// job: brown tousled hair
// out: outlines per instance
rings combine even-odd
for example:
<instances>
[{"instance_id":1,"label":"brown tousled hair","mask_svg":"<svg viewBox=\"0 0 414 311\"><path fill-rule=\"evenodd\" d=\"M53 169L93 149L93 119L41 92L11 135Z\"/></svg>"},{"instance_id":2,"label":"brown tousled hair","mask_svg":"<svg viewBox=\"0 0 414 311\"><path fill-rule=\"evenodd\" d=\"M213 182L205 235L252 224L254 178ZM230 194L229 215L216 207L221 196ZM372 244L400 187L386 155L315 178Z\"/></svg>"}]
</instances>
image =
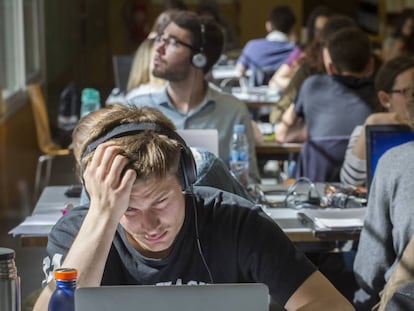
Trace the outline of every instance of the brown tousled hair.
<instances>
[{"instance_id":1,"label":"brown tousled hair","mask_svg":"<svg viewBox=\"0 0 414 311\"><path fill-rule=\"evenodd\" d=\"M176 174L181 181L181 175L178 169L181 155L181 146L179 142L162 134L149 130L144 130L138 133L111 139L120 149L120 154L126 157L130 161L125 169L134 169L137 174L137 179L144 179L151 177L162 178L170 174ZM92 127L89 130L88 137L82 145L80 154L82 154L90 144L121 124L150 122L159 124L163 127L175 132L175 126L168 118L157 109L146 107L140 107L120 105L116 104L107 113L103 113L98 121L91 123ZM93 157L94 151L80 159L80 166L85 169ZM82 127L82 119L78 125Z\"/></svg>"}]
</instances>

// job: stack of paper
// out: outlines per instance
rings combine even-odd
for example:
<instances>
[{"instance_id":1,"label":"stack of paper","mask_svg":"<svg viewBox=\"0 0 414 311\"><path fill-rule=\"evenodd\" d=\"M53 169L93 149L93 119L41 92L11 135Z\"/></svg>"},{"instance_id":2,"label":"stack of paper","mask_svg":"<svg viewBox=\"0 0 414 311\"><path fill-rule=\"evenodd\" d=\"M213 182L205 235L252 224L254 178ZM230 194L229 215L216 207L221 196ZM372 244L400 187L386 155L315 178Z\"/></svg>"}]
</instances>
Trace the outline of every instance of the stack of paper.
<instances>
[{"instance_id":1,"label":"stack of paper","mask_svg":"<svg viewBox=\"0 0 414 311\"><path fill-rule=\"evenodd\" d=\"M54 213L50 214L36 214L32 216L28 216L25 221L20 224L16 227L9 231L9 234L12 234L14 236L19 235L42 236L47 236L51 230L54 225L62 215L61 213Z\"/></svg>"},{"instance_id":2,"label":"stack of paper","mask_svg":"<svg viewBox=\"0 0 414 311\"><path fill-rule=\"evenodd\" d=\"M336 208L318 209L303 209L298 212L298 217L307 221L313 223L315 229L328 230L360 230L363 225L366 212L366 207L362 208L356 208L340 209Z\"/></svg>"}]
</instances>

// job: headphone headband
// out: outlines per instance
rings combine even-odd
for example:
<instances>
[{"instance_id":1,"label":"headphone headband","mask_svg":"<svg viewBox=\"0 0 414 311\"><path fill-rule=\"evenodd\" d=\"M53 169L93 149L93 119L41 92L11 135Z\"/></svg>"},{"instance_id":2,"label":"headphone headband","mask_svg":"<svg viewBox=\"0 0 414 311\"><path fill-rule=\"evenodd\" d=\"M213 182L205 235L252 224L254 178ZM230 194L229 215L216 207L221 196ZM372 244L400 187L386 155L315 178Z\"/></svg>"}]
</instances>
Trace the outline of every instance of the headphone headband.
<instances>
[{"instance_id":1,"label":"headphone headband","mask_svg":"<svg viewBox=\"0 0 414 311\"><path fill-rule=\"evenodd\" d=\"M95 150L99 145L111 139L132 135L148 130L153 131L159 134L164 135L176 141L180 144L180 168L181 172L183 189L187 189L189 187L195 182L197 177L196 165L191 151L183 139L176 131L158 123L150 122L143 122L139 123L132 123L122 124L115 127L102 136L98 138L88 145L83 152L81 158L83 158L88 154Z\"/></svg>"},{"instance_id":2,"label":"headphone headband","mask_svg":"<svg viewBox=\"0 0 414 311\"><path fill-rule=\"evenodd\" d=\"M83 158L88 154L95 150L99 145L111 139L116 138L132 135L146 130L150 130L158 133L163 134L179 142L182 146L186 146L185 141L174 131L158 123L150 122L144 122L140 123L132 123L122 124L115 127L105 134L105 135L98 138L88 145L83 152L81 158Z\"/></svg>"},{"instance_id":3,"label":"headphone headband","mask_svg":"<svg viewBox=\"0 0 414 311\"><path fill-rule=\"evenodd\" d=\"M205 41L205 26L203 22L200 22L200 26L201 40L201 47L200 45L199 51L200 53L204 53Z\"/></svg>"},{"instance_id":4,"label":"headphone headband","mask_svg":"<svg viewBox=\"0 0 414 311\"><path fill-rule=\"evenodd\" d=\"M195 67L200 68L204 68L207 64L207 58L204 52L206 42L205 33L205 24L200 20L199 19L200 28L201 44L197 52L192 56L192 63Z\"/></svg>"}]
</instances>

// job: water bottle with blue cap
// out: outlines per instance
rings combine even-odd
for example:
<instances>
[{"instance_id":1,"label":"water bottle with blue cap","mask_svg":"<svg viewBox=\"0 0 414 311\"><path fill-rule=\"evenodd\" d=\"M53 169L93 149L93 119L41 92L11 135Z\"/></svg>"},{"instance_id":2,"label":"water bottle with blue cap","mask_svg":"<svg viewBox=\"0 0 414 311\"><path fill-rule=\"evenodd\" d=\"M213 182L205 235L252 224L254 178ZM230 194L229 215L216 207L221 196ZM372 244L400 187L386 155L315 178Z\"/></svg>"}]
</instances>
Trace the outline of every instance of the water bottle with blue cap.
<instances>
[{"instance_id":1,"label":"water bottle with blue cap","mask_svg":"<svg viewBox=\"0 0 414 311\"><path fill-rule=\"evenodd\" d=\"M247 187L249 183L249 145L247 137L245 133L245 128L244 124L236 124L234 126L232 139L230 145L230 167L231 171L235 176L243 185Z\"/></svg>"}]
</instances>

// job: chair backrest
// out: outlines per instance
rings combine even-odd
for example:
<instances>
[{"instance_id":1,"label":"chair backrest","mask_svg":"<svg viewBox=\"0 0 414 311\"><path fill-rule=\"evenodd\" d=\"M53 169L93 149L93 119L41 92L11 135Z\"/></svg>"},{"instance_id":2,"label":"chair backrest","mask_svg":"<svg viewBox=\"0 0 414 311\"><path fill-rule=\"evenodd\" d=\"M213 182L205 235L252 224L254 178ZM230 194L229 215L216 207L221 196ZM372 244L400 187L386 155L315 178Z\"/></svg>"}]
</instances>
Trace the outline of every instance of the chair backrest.
<instances>
[{"instance_id":1,"label":"chair backrest","mask_svg":"<svg viewBox=\"0 0 414 311\"><path fill-rule=\"evenodd\" d=\"M252 72L249 78L249 86L252 87L256 86L267 85L275 72L275 70L274 66L270 66L272 67L255 68L250 71Z\"/></svg>"},{"instance_id":2,"label":"chair backrest","mask_svg":"<svg viewBox=\"0 0 414 311\"><path fill-rule=\"evenodd\" d=\"M120 91L124 93L126 91L130 72L131 69L134 56L132 55L114 55L112 58L115 82L115 86L120 89Z\"/></svg>"},{"instance_id":3,"label":"chair backrest","mask_svg":"<svg viewBox=\"0 0 414 311\"><path fill-rule=\"evenodd\" d=\"M49 118L48 115L44 98L40 85L37 83L28 85L27 89L30 99L34 118L36 130L38 144L40 149L43 153L48 153L48 150L50 150L51 146L55 145L52 139L50 128Z\"/></svg>"},{"instance_id":4,"label":"chair backrest","mask_svg":"<svg viewBox=\"0 0 414 311\"><path fill-rule=\"evenodd\" d=\"M349 139L349 136L330 136L328 137L317 137L309 138L304 144L301 150L297 166L296 177L306 177L315 182L339 182L339 176Z\"/></svg>"}]
</instances>

